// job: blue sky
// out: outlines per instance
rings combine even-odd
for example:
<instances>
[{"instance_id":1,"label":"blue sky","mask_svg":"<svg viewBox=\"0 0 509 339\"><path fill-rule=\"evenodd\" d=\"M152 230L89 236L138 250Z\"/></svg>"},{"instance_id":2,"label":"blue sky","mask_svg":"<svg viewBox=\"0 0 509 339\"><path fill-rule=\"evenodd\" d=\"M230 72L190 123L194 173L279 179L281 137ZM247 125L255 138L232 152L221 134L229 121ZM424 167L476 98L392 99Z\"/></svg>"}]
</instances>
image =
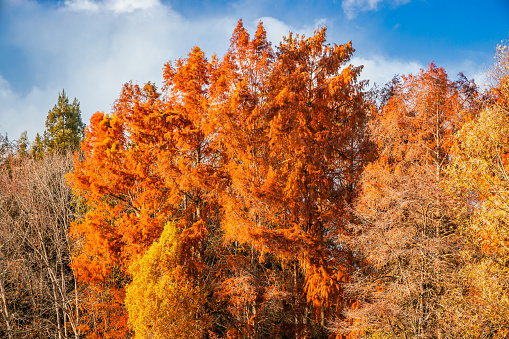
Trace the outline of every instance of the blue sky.
<instances>
[{"instance_id":1,"label":"blue sky","mask_svg":"<svg viewBox=\"0 0 509 339\"><path fill-rule=\"evenodd\" d=\"M95 111L109 112L124 83L131 80L138 83L150 81L161 84L163 63L186 55L194 45L199 45L210 57L214 52L221 56L228 47L230 37L240 17L250 33L254 33L257 23L263 21L271 41L276 47L282 36L292 32L309 35L318 27L327 25L328 42L342 44L351 40L356 50L352 63L365 66L362 77L378 83L388 81L396 74L414 73L432 61L443 67L453 79L459 71L483 84L483 75L493 62L496 45L509 38L509 0L329 0L233 0L229 1L195 0L180 1L155 0L0 0L0 134L8 133L10 139L17 139L23 130L27 130L30 140L34 139L36 132L43 132L46 115L56 102L60 92L64 87L71 100L75 97L81 102L82 118L86 123Z\"/></svg>"}]
</instances>

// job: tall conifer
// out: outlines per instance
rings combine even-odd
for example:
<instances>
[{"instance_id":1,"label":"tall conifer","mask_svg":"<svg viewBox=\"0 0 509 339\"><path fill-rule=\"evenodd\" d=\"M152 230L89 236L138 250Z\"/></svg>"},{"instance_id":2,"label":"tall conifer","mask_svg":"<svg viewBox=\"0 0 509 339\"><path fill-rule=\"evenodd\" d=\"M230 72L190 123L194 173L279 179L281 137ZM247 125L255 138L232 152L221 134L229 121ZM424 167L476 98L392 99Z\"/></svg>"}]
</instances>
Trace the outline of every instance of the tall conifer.
<instances>
[{"instance_id":1,"label":"tall conifer","mask_svg":"<svg viewBox=\"0 0 509 339\"><path fill-rule=\"evenodd\" d=\"M81 115L80 104L75 97L71 105L69 104L69 100L64 90L59 95L58 102L48 113L45 125L46 129L44 133L44 138L43 142L45 150L50 152L59 151L67 149L77 150L84 136L85 124L81 121Z\"/></svg>"}]
</instances>

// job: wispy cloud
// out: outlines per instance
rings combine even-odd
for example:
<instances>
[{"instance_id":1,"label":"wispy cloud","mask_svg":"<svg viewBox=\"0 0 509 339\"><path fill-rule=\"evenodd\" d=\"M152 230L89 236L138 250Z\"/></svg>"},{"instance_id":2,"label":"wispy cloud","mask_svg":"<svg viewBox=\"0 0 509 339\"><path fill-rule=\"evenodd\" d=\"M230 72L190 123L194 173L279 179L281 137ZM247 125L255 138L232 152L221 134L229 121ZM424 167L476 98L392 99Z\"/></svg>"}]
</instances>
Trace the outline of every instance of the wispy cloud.
<instances>
[{"instance_id":1,"label":"wispy cloud","mask_svg":"<svg viewBox=\"0 0 509 339\"><path fill-rule=\"evenodd\" d=\"M405 4L412 0L342 0L342 6L343 10L348 19L352 19L356 17L359 12L370 11L377 11L382 4L387 3L395 7Z\"/></svg>"},{"instance_id":2,"label":"wispy cloud","mask_svg":"<svg viewBox=\"0 0 509 339\"><path fill-rule=\"evenodd\" d=\"M146 10L155 7L161 6L161 3L157 0L104 0L100 1L88 0L68 0L64 2L67 9L78 11L90 11L94 12L102 10L111 11L118 13L130 13L137 10Z\"/></svg>"},{"instance_id":3,"label":"wispy cloud","mask_svg":"<svg viewBox=\"0 0 509 339\"><path fill-rule=\"evenodd\" d=\"M416 74L421 68L425 68L425 66L416 61L406 61L379 56L367 57L358 57L354 56L351 61L355 66L364 66L361 75L361 80L369 80L371 85L375 84L382 85L391 80L396 74L403 75L407 75L411 73Z\"/></svg>"}]
</instances>

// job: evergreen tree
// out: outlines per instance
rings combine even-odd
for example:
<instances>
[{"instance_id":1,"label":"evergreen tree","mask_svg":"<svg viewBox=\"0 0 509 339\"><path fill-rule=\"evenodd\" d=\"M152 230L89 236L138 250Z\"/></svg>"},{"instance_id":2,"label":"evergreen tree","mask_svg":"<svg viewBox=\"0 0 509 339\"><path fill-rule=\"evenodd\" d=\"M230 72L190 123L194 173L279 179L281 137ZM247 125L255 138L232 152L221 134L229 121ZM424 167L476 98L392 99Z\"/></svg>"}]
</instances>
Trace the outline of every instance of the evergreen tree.
<instances>
[{"instance_id":1,"label":"evergreen tree","mask_svg":"<svg viewBox=\"0 0 509 339\"><path fill-rule=\"evenodd\" d=\"M24 157L28 155L29 151L30 143L27 135L27 131L26 130L21 133L21 134L19 139L17 140L16 145L16 154L20 157Z\"/></svg>"},{"instance_id":2,"label":"evergreen tree","mask_svg":"<svg viewBox=\"0 0 509 339\"><path fill-rule=\"evenodd\" d=\"M39 133L37 133L36 137L33 143L30 151L30 155L34 158L37 159L41 159L45 150L45 149L42 138L41 137Z\"/></svg>"},{"instance_id":3,"label":"evergreen tree","mask_svg":"<svg viewBox=\"0 0 509 339\"><path fill-rule=\"evenodd\" d=\"M6 132L5 136L0 133L0 168L5 166L9 164L12 157L13 147L12 142L10 142Z\"/></svg>"},{"instance_id":4,"label":"evergreen tree","mask_svg":"<svg viewBox=\"0 0 509 339\"><path fill-rule=\"evenodd\" d=\"M60 151L67 149L73 150L78 149L84 136L85 125L81 119L80 103L75 98L71 105L64 90L59 95L57 104L48 113L45 125L46 129L44 133L44 138L43 143L45 150L49 152Z\"/></svg>"}]
</instances>

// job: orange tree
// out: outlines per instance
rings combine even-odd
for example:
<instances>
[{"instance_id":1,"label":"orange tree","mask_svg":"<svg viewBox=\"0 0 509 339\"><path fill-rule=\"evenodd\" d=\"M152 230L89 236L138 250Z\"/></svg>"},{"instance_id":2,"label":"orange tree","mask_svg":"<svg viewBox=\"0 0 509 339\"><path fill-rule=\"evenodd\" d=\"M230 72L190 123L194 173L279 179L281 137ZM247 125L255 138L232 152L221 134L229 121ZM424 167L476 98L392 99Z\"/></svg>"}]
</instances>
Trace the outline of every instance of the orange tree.
<instances>
[{"instance_id":1,"label":"orange tree","mask_svg":"<svg viewBox=\"0 0 509 339\"><path fill-rule=\"evenodd\" d=\"M219 137L228 157L227 170L230 176L230 184L220 197L225 212L223 225L227 239L249 244L262 253L270 253L284 262L292 272L288 282L291 294L293 331L306 330L306 326L301 326L326 315L341 305L341 284L346 281L351 268L348 250L341 246L344 223L350 219L346 206L354 198L358 177L366 160L370 158L370 148L365 133L368 109L365 103L362 90L363 83L357 80L361 67L346 66L353 52L352 44L328 46L325 42L325 29L318 30L309 38L290 35L279 47L275 56L261 38L260 31L250 43L243 28L238 26L232 39L232 47L218 68L220 82L214 85L211 95L213 102L212 109L218 123ZM237 60L243 55L248 55L247 62ZM268 66L271 70L263 76Z\"/></svg>"},{"instance_id":2,"label":"orange tree","mask_svg":"<svg viewBox=\"0 0 509 339\"><path fill-rule=\"evenodd\" d=\"M252 40L240 21L232 36L230 49L220 61L214 56L209 63L197 46L186 58L165 66L162 94L150 83L142 87L126 83L111 115L96 113L92 118L80 153L75 158L76 168L70 177L75 189L86 201L88 208L86 216L73 226L72 234L81 246L72 261L89 301L89 336L116 337L129 334L124 298L126 287L131 281L130 266L143 271L144 254L160 236L165 224L169 222L177 229L178 247L175 265L186 268L181 273L186 285L202 297L207 290L208 311L201 311L204 323L213 318L211 330L233 336L255 337L288 333L303 336L323 329L324 321L343 305L342 286L351 271L351 257L343 244L344 226L351 218L347 206L355 197L359 174L371 153L365 130L369 110L358 78L361 67L346 66L353 52L352 44L326 45L325 29L317 30L311 38L289 35L275 52L268 42L262 24ZM221 312L229 315L218 317Z\"/></svg>"},{"instance_id":3,"label":"orange tree","mask_svg":"<svg viewBox=\"0 0 509 339\"><path fill-rule=\"evenodd\" d=\"M123 304L125 288L130 279L129 265L141 256L160 235L166 222L173 221L183 230L182 260L195 271L200 267L199 253L202 239L206 231L206 219L208 211L207 197L202 194L203 187L213 182L212 159L206 147L206 142L198 121L192 114L199 115L202 108L199 94L200 86L205 88L207 79L201 72L205 70L199 65L207 65L200 50L195 48L186 60L178 60L176 70L168 63L165 73L167 94L163 97L150 82L142 88L131 84L126 84L111 116L97 112L92 118L80 153L75 158L76 167L71 179L76 191L86 199L88 210L84 218L73 226L72 233L82 248L74 255L73 266L87 289L92 306L90 334L108 337L125 336L128 331L126 312ZM200 177L203 173L207 173L207 181L203 186Z\"/></svg>"},{"instance_id":4,"label":"orange tree","mask_svg":"<svg viewBox=\"0 0 509 339\"><path fill-rule=\"evenodd\" d=\"M476 87L463 78L456 82L450 81L444 69L431 64L427 70L422 70L416 75L404 76L395 89L393 95L376 115L370 125L370 132L379 152L378 159L366 167L361 180L361 190L356 206L357 223L353 228L356 236L350 240L361 269L356 271L349 291L359 302L347 314L350 322L338 322L338 333L361 331L368 337L392 337L397 338L420 337L458 337L453 318L447 312L453 310L447 306L461 287L457 270L462 267L460 252L464 244L455 222L456 202L446 191L446 166L450 161L454 135L465 121L476 115L477 110Z\"/></svg>"}]
</instances>

